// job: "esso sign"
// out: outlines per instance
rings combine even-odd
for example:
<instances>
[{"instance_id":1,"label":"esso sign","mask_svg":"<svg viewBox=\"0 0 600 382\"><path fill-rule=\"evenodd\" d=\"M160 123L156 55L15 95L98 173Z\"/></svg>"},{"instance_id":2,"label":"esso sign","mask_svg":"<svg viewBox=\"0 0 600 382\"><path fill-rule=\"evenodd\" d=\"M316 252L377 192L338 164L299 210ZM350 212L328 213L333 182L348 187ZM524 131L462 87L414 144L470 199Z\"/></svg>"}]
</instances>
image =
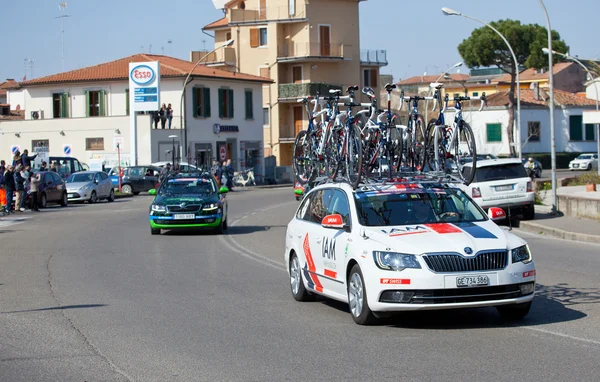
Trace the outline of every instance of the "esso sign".
<instances>
[{"instance_id":1,"label":"esso sign","mask_svg":"<svg viewBox=\"0 0 600 382\"><path fill-rule=\"evenodd\" d=\"M153 69L146 65L138 65L131 70L130 76L133 82L139 85L146 85L152 83L155 77L155 73Z\"/></svg>"}]
</instances>

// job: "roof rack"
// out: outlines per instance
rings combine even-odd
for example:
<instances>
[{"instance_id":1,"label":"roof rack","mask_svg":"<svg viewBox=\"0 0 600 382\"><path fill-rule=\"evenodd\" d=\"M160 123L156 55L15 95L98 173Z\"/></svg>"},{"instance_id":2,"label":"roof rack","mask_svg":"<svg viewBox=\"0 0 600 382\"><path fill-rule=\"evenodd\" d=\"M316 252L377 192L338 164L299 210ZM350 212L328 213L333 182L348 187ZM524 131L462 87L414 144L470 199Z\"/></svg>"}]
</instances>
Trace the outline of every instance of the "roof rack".
<instances>
[{"instance_id":1,"label":"roof rack","mask_svg":"<svg viewBox=\"0 0 600 382\"><path fill-rule=\"evenodd\" d=\"M464 182L461 179L454 175L439 171L437 172L421 172L402 171L394 173L391 177L384 176L363 178L357 189L366 186L397 184L413 184L417 183L424 184L436 184L445 183L460 184ZM334 179L325 176L321 176L316 178L307 185L309 190L317 186L330 183L350 183L346 178L339 177Z\"/></svg>"}]
</instances>

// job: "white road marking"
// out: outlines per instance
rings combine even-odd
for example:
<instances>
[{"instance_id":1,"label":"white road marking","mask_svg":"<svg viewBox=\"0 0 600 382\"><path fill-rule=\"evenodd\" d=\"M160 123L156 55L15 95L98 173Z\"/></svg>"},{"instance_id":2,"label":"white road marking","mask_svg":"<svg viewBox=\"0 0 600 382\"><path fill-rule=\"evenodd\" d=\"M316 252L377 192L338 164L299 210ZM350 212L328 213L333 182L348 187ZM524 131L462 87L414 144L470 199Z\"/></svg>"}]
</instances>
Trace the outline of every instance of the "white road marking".
<instances>
[{"instance_id":1,"label":"white road marking","mask_svg":"<svg viewBox=\"0 0 600 382\"><path fill-rule=\"evenodd\" d=\"M577 341L595 344L600 346L600 341L583 338L569 335L562 333L539 328L529 327L521 327L521 329L526 329L552 335L570 339Z\"/></svg>"},{"instance_id":2,"label":"white road marking","mask_svg":"<svg viewBox=\"0 0 600 382\"><path fill-rule=\"evenodd\" d=\"M549 235L542 234L526 231L516 228L515 228L510 232L520 237L523 236L527 236L539 239L549 239L566 242L570 243L574 242L573 240L560 238ZM579 244L583 244L595 246L600 246L600 244L596 243L577 241L575 242Z\"/></svg>"},{"instance_id":3,"label":"white road marking","mask_svg":"<svg viewBox=\"0 0 600 382\"><path fill-rule=\"evenodd\" d=\"M0 228L6 227L19 224L24 222L28 219L30 219L30 217L3 217L1 218L0 219Z\"/></svg>"}]
</instances>

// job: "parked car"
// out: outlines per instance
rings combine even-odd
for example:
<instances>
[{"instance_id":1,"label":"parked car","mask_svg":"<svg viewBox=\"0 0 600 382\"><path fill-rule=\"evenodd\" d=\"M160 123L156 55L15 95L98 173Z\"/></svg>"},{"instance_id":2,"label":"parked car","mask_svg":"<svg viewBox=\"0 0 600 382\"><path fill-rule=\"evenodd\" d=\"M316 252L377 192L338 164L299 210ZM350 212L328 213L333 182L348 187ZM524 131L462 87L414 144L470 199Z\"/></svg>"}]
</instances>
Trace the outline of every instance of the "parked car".
<instances>
[{"instance_id":1,"label":"parked car","mask_svg":"<svg viewBox=\"0 0 600 382\"><path fill-rule=\"evenodd\" d=\"M40 179L38 195L38 203L41 208L46 208L49 203L57 203L64 207L68 205L68 199L66 186L64 181L57 173L49 171L44 171L37 173L40 175ZM26 203L30 203L30 194L28 193L26 197Z\"/></svg>"},{"instance_id":2,"label":"parked car","mask_svg":"<svg viewBox=\"0 0 600 382\"><path fill-rule=\"evenodd\" d=\"M582 169L586 170L590 170L593 168L598 168L598 154L588 153L584 153L569 163L569 167L570 171Z\"/></svg>"},{"instance_id":3,"label":"parked car","mask_svg":"<svg viewBox=\"0 0 600 382\"><path fill-rule=\"evenodd\" d=\"M472 197L476 203L486 211L491 207L499 207L511 214L522 214L525 220L530 220L534 218L535 214L534 206L535 194L532 180L527 175L521 161L517 158L511 159L501 159L477 161L474 181L467 186L461 184L460 187ZM465 167L470 167L470 163L466 163Z\"/></svg>"},{"instance_id":4,"label":"parked car","mask_svg":"<svg viewBox=\"0 0 600 382\"><path fill-rule=\"evenodd\" d=\"M186 162L178 162L179 167L180 171L184 171L197 170L198 168L194 165L190 164ZM171 163L172 166L174 164L168 161L161 161L163 162L158 162L152 163L152 166L159 167L161 170L167 163Z\"/></svg>"},{"instance_id":5,"label":"parked car","mask_svg":"<svg viewBox=\"0 0 600 382\"><path fill-rule=\"evenodd\" d=\"M90 203L95 203L101 199L105 199L110 202L115 201L115 195L111 180L106 173L98 171L86 171L73 174L67 179L67 186L68 200L71 202L82 202L87 201Z\"/></svg>"},{"instance_id":6,"label":"parked car","mask_svg":"<svg viewBox=\"0 0 600 382\"><path fill-rule=\"evenodd\" d=\"M542 164L537 160L533 158L534 165L533 172L535 177L537 178L541 178L542 172ZM522 162L525 169L528 161L528 159L524 158L523 158L522 157Z\"/></svg>"},{"instance_id":7,"label":"parked car","mask_svg":"<svg viewBox=\"0 0 600 382\"><path fill-rule=\"evenodd\" d=\"M121 180L122 192L125 193L137 195L141 192L146 192L154 188L158 182L161 169L155 166L133 166L122 168L122 175ZM112 182L113 188L118 188L119 182L119 167L113 167L109 175Z\"/></svg>"}]
</instances>

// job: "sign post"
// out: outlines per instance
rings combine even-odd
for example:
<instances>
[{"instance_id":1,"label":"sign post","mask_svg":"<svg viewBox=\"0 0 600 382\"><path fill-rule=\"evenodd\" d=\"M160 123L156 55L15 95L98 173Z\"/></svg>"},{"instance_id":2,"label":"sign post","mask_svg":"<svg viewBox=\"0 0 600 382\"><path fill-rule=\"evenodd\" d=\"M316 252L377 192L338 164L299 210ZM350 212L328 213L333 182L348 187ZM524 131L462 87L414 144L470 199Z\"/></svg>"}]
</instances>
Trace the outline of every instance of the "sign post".
<instances>
[{"instance_id":1,"label":"sign post","mask_svg":"<svg viewBox=\"0 0 600 382\"><path fill-rule=\"evenodd\" d=\"M137 139L137 120L136 116L138 111L152 111L157 112L160 108L160 66L158 61L151 62L129 63L129 93L131 109L130 114L130 137L131 161L130 165L134 166L138 164Z\"/></svg>"},{"instance_id":2,"label":"sign post","mask_svg":"<svg viewBox=\"0 0 600 382\"><path fill-rule=\"evenodd\" d=\"M121 168L120 151L120 143L117 143L116 145L118 156L118 165L117 169L118 181L118 189L121 194L122 190L122 172Z\"/></svg>"}]
</instances>

